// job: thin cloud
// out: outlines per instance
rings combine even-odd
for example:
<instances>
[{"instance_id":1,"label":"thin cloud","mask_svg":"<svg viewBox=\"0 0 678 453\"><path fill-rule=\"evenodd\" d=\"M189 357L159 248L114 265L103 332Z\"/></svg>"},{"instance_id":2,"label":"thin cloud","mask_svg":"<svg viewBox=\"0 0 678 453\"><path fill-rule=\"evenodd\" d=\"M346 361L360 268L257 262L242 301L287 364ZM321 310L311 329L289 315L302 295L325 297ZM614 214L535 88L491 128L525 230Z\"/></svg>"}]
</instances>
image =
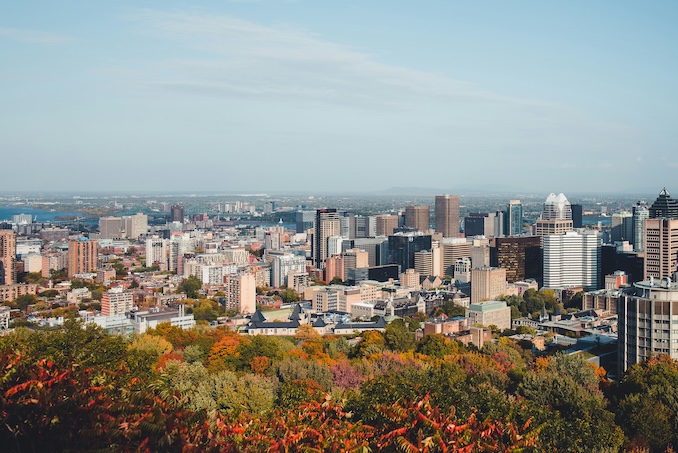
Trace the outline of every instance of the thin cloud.
<instances>
[{"instance_id":1,"label":"thin cloud","mask_svg":"<svg viewBox=\"0 0 678 453\"><path fill-rule=\"evenodd\" d=\"M0 27L0 36L8 38L17 41L36 44L59 44L73 40L68 36L60 34L29 29Z\"/></svg>"},{"instance_id":2,"label":"thin cloud","mask_svg":"<svg viewBox=\"0 0 678 453\"><path fill-rule=\"evenodd\" d=\"M217 95L242 94L304 97L327 101L391 104L433 99L442 101L506 103L534 107L544 106L544 103L498 95L482 89L474 84L445 76L377 62L369 55L325 40L309 32L285 26L267 26L225 15L218 16L194 13L142 10L133 15L136 20L144 24L144 28L164 38L174 40L180 46L211 54L212 58L158 62L161 66L156 68L173 79L157 80L157 86L166 89L211 93Z\"/></svg>"}]
</instances>

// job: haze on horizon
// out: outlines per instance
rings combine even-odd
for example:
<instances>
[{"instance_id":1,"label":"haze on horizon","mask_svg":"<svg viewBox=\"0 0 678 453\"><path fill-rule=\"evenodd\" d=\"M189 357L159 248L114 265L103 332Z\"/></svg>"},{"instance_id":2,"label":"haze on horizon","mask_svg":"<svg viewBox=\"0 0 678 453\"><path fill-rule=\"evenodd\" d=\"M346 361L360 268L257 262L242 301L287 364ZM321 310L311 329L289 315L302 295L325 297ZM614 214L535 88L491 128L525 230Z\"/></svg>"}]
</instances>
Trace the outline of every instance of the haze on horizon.
<instances>
[{"instance_id":1,"label":"haze on horizon","mask_svg":"<svg viewBox=\"0 0 678 453\"><path fill-rule=\"evenodd\" d=\"M678 94L674 83L678 60L677 3L585 2L412 2L208 1L193 3L172 0L98 3L75 1L64 4L48 1L6 2L0 8L0 55L5 63L0 71L0 158L13 169L2 173L0 191L84 191L351 192L378 191L393 187L453 188L494 186L505 191L536 193L633 192L654 193L673 182L678 166L677 140Z\"/></svg>"}]
</instances>

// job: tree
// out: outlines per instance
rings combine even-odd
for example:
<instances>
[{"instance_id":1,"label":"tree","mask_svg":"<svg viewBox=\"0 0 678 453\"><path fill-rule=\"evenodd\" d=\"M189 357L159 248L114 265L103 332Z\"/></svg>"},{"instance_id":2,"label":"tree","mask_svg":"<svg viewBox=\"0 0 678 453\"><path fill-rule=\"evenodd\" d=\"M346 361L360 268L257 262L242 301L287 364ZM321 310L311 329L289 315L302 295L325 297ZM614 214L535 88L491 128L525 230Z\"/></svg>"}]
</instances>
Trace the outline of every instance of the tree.
<instances>
[{"instance_id":1,"label":"tree","mask_svg":"<svg viewBox=\"0 0 678 453\"><path fill-rule=\"evenodd\" d=\"M453 352L454 348L451 344L450 340L446 339L442 334L430 334L432 335L427 335L417 343L417 347L416 349L418 353L424 354L435 357L441 358Z\"/></svg>"},{"instance_id":2,"label":"tree","mask_svg":"<svg viewBox=\"0 0 678 453\"><path fill-rule=\"evenodd\" d=\"M344 282L343 281L340 277L336 276L334 277L333 277L329 283L331 285L343 285Z\"/></svg>"},{"instance_id":3,"label":"tree","mask_svg":"<svg viewBox=\"0 0 678 453\"><path fill-rule=\"evenodd\" d=\"M197 299L200 295L198 291L202 288L202 280L195 276L188 276L181 284L176 291L180 293L184 292L188 298Z\"/></svg>"},{"instance_id":4,"label":"tree","mask_svg":"<svg viewBox=\"0 0 678 453\"><path fill-rule=\"evenodd\" d=\"M413 333L409 331L408 327L402 319L396 319L386 326L384 334L385 343L388 348L394 351L403 352L414 349L415 341Z\"/></svg>"},{"instance_id":5,"label":"tree","mask_svg":"<svg viewBox=\"0 0 678 453\"><path fill-rule=\"evenodd\" d=\"M20 310L25 312L29 305L35 305L39 300L35 295L31 294L27 294L17 297L13 302Z\"/></svg>"}]
</instances>

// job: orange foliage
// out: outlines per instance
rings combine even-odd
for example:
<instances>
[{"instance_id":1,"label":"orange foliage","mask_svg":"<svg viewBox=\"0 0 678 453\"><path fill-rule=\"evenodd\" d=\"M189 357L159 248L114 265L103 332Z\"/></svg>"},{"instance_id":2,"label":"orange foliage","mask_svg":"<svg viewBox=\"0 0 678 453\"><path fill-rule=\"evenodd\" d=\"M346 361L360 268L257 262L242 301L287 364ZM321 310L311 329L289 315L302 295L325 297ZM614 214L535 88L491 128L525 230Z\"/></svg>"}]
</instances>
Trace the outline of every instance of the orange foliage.
<instances>
[{"instance_id":1,"label":"orange foliage","mask_svg":"<svg viewBox=\"0 0 678 453\"><path fill-rule=\"evenodd\" d=\"M164 354L159 357L157 363L156 361L155 370L158 372L162 371L166 366L167 362L171 360L175 360L179 362L184 362L183 357L181 354L174 352L169 352L171 353Z\"/></svg>"},{"instance_id":2,"label":"orange foliage","mask_svg":"<svg viewBox=\"0 0 678 453\"><path fill-rule=\"evenodd\" d=\"M535 361L535 363L534 367L537 372L543 371L547 369L549 365L550 361L550 357L537 357Z\"/></svg>"},{"instance_id":3,"label":"orange foliage","mask_svg":"<svg viewBox=\"0 0 678 453\"><path fill-rule=\"evenodd\" d=\"M252 359L250 366L252 371L258 374L263 374L267 370L270 365L270 359L265 356L257 356Z\"/></svg>"},{"instance_id":4,"label":"orange foliage","mask_svg":"<svg viewBox=\"0 0 678 453\"><path fill-rule=\"evenodd\" d=\"M210 371L215 372L224 370L228 368L227 363L229 357L234 358L239 356L238 347L246 342L250 342L248 338L241 336L236 333L231 331L227 331L220 340L213 345L208 354L207 367Z\"/></svg>"}]
</instances>

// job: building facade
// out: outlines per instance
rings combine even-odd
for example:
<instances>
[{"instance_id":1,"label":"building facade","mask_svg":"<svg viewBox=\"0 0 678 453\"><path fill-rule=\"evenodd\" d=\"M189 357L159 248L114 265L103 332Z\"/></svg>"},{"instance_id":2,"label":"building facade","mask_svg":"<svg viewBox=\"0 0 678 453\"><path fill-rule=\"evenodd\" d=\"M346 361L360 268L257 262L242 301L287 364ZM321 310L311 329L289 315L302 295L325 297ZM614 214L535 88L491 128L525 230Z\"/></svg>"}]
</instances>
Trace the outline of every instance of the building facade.
<instances>
[{"instance_id":1,"label":"building facade","mask_svg":"<svg viewBox=\"0 0 678 453\"><path fill-rule=\"evenodd\" d=\"M77 274L97 272L97 264L98 242L94 240L90 240L86 238L81 238L74 240L70 240L68 244L68 276L70 278Z\"/></svg>"},{"instance_id":2,"label":"building facade","mask_svg":"<svg viewBox=\"0 0 678 453\"><path fill-rule=\"evenodd\" d=\"M543 286L552 289L581 286L590 291L598 289L600 273L601 251L601 234L597 231L591 230L580 233L572 231L556 235L548 235L543 237Z\"/></svg>"},{"instance_id":3,"label":"building facade","mask_svg":"<svg viewBox=\"0 0 678 453\"><path fill-rule=\"evenodd\" d=\"M459 232L460 222L460 200L459 196L451 195L440 195L435 197L435 232L443 234L443 237L456 238L460 236Z\"/></svg>"}]
</instances>

